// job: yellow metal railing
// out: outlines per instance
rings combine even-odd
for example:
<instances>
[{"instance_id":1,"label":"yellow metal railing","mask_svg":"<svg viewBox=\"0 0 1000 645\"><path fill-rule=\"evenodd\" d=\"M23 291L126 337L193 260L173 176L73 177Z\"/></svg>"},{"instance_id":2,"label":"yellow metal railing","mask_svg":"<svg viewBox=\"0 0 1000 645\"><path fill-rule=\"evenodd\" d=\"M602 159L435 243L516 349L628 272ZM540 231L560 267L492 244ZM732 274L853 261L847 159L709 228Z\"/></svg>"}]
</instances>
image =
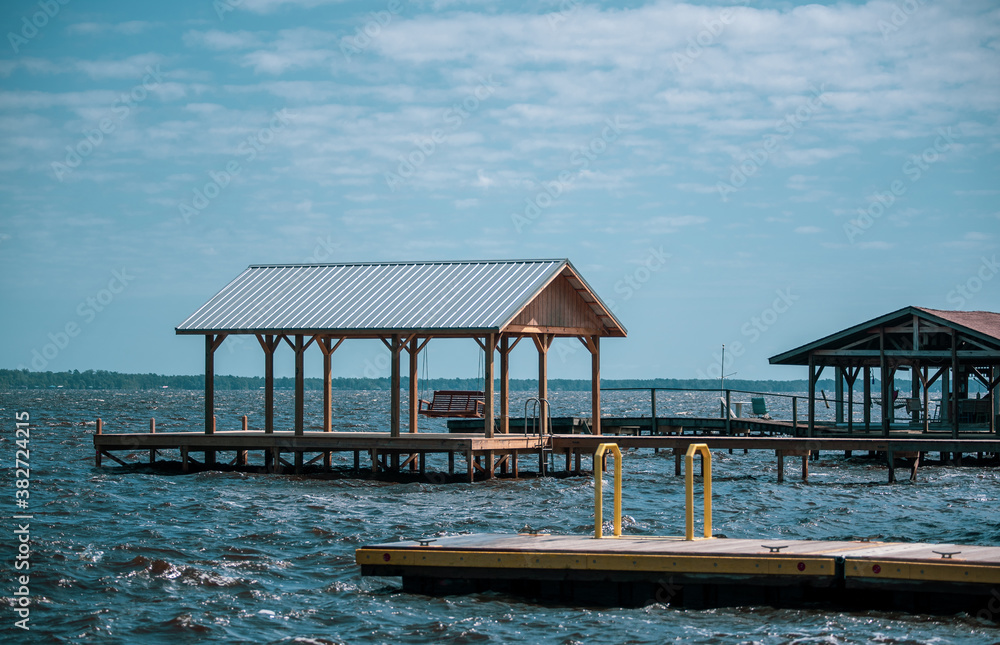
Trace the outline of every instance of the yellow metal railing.
<instances>
[{"instance_id":1,"label":"yellow metal railing","mask_svg":"<svg viewBox=\"0 0 1000 645\"><path fill-rule=\"evenodd\" d=\"M704 521L703 538L707 539L712 537L711 454L706 444L692 444L688 446L685 459L686 527L685 540L694 540L694 474L693 470L695 453L700 453L702 458L704 490Z\"/></svg>"},{"instance_id":2,"label":"yellow metal railing","mask_svg":"<svg viewBox=\"0 0 1000 645\"><path fill-rule=\"evenodd\" d=\"M615 468L614 473L614 537L621 537L621 503L622 481L622 454L616 443L602 443L598 447L594 455L595 499L595 539L603 538L603 499L602 480L603 470L602 466L605 453L609 450L614 453Z\"/></svg>"}]
</instances>

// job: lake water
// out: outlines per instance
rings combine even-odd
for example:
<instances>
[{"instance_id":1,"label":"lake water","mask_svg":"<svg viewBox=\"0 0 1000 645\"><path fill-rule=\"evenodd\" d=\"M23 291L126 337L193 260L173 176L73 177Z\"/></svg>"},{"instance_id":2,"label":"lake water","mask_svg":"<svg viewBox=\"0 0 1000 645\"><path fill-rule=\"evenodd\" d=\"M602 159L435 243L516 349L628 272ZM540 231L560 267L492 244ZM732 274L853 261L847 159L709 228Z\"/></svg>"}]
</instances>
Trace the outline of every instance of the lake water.
<instances>
[{"instance_id":1,"label":"lake water","mask_svg":"<svg viewBox=\"0 0 1000 645\"><path fill-rule=\"evenodd\" d=\"M361 578L353 550L365 544L471 532L513 532L523 526L582 534L592 532L593 484L591 477L498 480L468 484L405 483L215 472L181 475L144 468L94 467L92 440L95 417L102 416L109 432L144 431L153 415L161 431L198 429L202 402L200 392L31 390L2 393L1 493L6 499L5 534L14 536L13 513L30 513L30 633L15 628L13 606L0 617L5 642L177 643L182 642L326 643L869 643L1000 643L1000 628L972 614L928 617L881 611L841 613L818 609L731 608L691 612L655 604L641 609L602 609L541 605L498 593L436 598L400 593L398 579ZM1000 470L925 466L917 483L886 484L886 469L866 460L827 454L813 464L808 485L791 472L785 484L776 484L774 457L761 452L731 455L723 451L713 453L714 528L730 537L762 539L844 539L874 537L886 540L1000 544ZM631 451L624 456L624 513L635 519L625 529L626 534L680 534L683 529L683 480L674 477L670 452ZM336 430L383 430L389 410L386 392L334 392ZM15 412L31 414L29 508L15 510ZM238 429L240 415L250 412L251 428L260 420L260 392L218 392L219 429ZM718 395L661 394L660 414L718 410ZM607 393L606 414L648 414L648 393ZM553 393L553 415L587 414L589 394ZM4 596L13 605L15 538L4 539ZM278 392L279 429L291 424L291 394ZM321 424L321 393L309 392L307 413L312 427ZM345 453L334 462L345 467L353 458ZM443 456L429 468L446 468Z\"/></svg>"}]
</instances>

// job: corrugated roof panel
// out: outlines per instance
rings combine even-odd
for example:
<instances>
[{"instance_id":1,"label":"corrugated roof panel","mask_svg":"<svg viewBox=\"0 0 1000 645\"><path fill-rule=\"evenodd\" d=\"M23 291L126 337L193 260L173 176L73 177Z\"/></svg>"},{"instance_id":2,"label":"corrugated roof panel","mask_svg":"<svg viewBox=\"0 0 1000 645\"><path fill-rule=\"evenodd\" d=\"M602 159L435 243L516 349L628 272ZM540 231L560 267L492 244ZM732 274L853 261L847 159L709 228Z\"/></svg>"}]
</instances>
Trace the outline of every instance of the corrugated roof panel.
<instances>
[{"instance_id":1,"label":"corrugated roof panel","mask_svg":"<svg viewBox=\"0 0 1000 645\"><path fill-rule=\"evenodd\" d=\"M500 329L569 263L565 260L525 260L521 261L433 262L289 265L252 265L176 328L178 332L314 330L343 331L436 330ZM624 329L613 318L609 325L624 334Z\"/></svg>"}]
</instances>

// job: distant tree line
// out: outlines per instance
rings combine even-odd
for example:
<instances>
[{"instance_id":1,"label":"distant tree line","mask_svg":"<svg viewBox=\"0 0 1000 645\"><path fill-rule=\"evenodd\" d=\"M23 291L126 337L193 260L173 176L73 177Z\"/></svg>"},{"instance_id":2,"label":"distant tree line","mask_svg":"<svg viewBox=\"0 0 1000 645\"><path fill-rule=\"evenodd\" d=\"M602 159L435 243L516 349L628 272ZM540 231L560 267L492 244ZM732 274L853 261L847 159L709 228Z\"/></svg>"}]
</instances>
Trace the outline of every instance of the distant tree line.
<instances>
[{"instance_id":1,"label":"distant tree line","mask_svg":"<svg viewBox=\"0 0 1000 645\"><path fill-rule=\"evenodd\" d=\"M0 369L0 390L52 388L124 390L138 390L170 388L175 389L200 390L204 388L204 375L131 374L100 370L53 372ZM714 379L608 379L602 380L602 388L655 388L692 389L719 389L720 382ZM763 392L802 392L808 388L806 379L785 381L728 379L725 384L727 389ZM390 390L390 378L366 378L338 377L332 379L332 388L340 390ZM446 390L482 390L482 381L474 378L433 378L420 382L421 389ZM254 390L264 387L264 378L259 376L248 377L225 375L215 375L216 390ZM588 379L549 379L549 389L555 391L587 391L591 387ZM532 391L537 389L537 379L511 379L510 386L513 391ZM276 389L294 389L294 379L290 377L275 378ZM323 386L322 378L305 378L304 389L321 390ZM833 380L821 380L816 387L832 393L834 386ZM408 379L404 376L401 381L404 389L408 387ZM896 386L905 391L903 382L899 381Z\"/></svg>"}]
</instances>

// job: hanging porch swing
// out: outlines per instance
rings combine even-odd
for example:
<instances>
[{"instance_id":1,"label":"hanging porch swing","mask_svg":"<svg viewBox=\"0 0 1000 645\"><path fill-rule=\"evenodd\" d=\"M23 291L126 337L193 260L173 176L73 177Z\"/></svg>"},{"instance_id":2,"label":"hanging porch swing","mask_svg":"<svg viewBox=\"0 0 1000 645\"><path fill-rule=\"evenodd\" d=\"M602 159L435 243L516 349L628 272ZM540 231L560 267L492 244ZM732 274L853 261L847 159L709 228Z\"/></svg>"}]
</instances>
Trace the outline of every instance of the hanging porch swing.
<instances>
[{"instance_id":1,"label":"hanging porch swing","mask_svg":"<svg viewBox=\"0 0 1000 645\"><path fill-rule=\"evenodd\" d=\"M485 395L484 391L464 390L439 390L434 392L430 401L423 397L419 399L418 415L433 418L483 418L485 413ZM428 370L428 353L426 347L424 351L422 382L429 383Z\"/></svg>"}]
</instances>

